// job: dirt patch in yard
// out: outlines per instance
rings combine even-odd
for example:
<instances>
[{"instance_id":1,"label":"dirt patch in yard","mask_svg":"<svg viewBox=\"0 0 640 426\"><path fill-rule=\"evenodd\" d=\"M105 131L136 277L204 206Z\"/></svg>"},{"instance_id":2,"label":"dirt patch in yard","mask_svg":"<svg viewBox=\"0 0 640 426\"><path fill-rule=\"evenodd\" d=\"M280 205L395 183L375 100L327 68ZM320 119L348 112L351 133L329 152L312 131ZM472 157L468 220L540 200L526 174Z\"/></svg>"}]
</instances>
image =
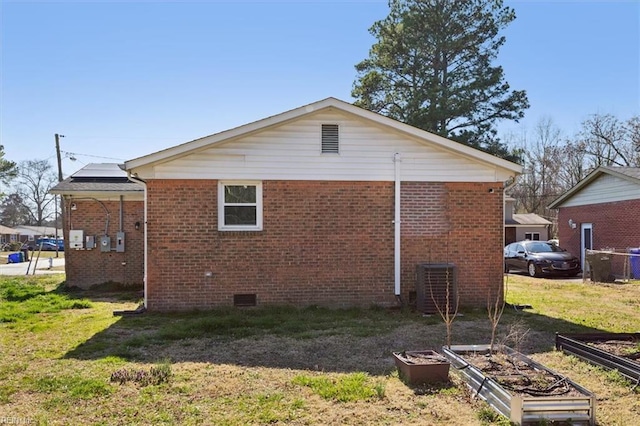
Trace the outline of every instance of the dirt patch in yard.
<instances>
[{"instance_id":1,"label":"dirt patch in yard","mask_svg":"<svg viewBox=\"0 0 640 426\"><path fill-rule=\"evenodd\" d=\"M637 362L640 361L640 342L636 341L622 340L606 340L608 341L596 342L587 342L586 344L597 348L611 354Z\"/></svg>"},{"instance_id":2,"label":"dirt patch in yard","mask_svg":"<svg viewBox=\"0 0 640 426\"><path fill-rule=\"evenodd\" d=\"M470 354L462 355L465 360L482 371L484 375L491 378L505 389L513 393L538 397L563 395L580 397L584 394L579 392L563 377L545 370L538 369L527 363L502 353L496 353L491 355Z\"/></svg>"},{"instance_id":3,"label":"dirt patch in yard","mask_svg":"<svg viewBox=\"0 0 640 426\"><path fill-rule=\"evenodd\" d=\"M390 374L395 368L391 352L408 349L437 349L438 343L444 340L444 326L440 324L427 327L414 324L399 327L391 333L355 339L349 335L333 335L304 339L299 339L283 336L255 336L231 340L211 338L186 339L160 346L143 347L135 352L135 356L149 361L168 357L174 362L192 361L243 366L256 366L272 368L284 368L334 372L345 372L364 371L373 375Z\"/></svg>"}]
</instances>

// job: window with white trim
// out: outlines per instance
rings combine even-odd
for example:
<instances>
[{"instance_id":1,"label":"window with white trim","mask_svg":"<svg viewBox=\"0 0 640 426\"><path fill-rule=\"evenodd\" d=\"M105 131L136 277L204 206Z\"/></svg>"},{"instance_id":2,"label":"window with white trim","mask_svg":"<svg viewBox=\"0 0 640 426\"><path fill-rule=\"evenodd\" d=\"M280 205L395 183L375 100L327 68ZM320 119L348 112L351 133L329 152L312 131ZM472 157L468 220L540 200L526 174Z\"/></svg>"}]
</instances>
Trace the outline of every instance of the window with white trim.
<instances>
[{"instance_id":1,"label":"window with white trim","mask_svg":"<svg viewBox=\"0 0 640 426\"><path fill-rule=\"evenodd\" d=\"M262 230L262 183L254 181L220 181L218 187L218 229L222 231L249 231Z\"/></svg>"},{"instance_id":2,"label":"window with white trim","mask_svg":"<svg viewBox=\"0 0 640 426\"><path fill-rule=\"evenodd\" d=\"M336 124L322 124L321 129L321 153L332 153L339 154L339 126Z\"/></svg>"},{"instance_id":3,"label":"window with white trim","mask_svg":"<svg viewBox=\"0 0 640 426\"><path fill-rule=\"evenodd\" d=\"M526 233L525 234L525 240L539 241L540 239L540 234L537 232L528 232Z\"/></svg>"}]
</instances>

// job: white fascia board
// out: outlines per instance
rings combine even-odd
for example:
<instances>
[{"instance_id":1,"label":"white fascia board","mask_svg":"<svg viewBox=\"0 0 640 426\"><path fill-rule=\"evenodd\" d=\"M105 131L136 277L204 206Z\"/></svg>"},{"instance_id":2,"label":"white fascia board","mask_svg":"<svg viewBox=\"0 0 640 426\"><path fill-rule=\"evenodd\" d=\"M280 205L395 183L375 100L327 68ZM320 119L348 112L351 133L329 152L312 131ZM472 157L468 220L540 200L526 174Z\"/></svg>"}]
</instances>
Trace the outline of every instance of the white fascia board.
<instances>
[{"instance_id":1,"label":"white fascia board","mask_svg":"<svg viewBox=\"0 0 640 426\"><path fill-rule=\"evenodd\" d=\"M454 153L462 155L475 161L481 161L494 167L504 169L508 175L521 174L523 170L522 166L451 140L406 124L340 100L331 97L320 101L225 131L198 139L170 148L125 162L124 167L128 171L166 161L223 142L293 120L308 114L332 107L390 128L414 137L426 144L432 144ZM496 169L496 181L501 173Z\"/></svg>"}]
</instances>

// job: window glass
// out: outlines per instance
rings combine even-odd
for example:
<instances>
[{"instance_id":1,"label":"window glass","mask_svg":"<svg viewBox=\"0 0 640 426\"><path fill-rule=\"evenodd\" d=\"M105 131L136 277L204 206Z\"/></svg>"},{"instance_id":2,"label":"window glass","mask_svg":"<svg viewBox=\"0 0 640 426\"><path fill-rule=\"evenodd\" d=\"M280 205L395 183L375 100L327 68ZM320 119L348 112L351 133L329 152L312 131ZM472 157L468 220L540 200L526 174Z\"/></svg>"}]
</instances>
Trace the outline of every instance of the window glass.
<instances>
[{"instance_id":1,"label":"window glass","mask_svg":"<svg viewBox=\"0 0 640 426\"><path fill-rule=\"evenodd\" d=\"M225 225L256 225L257 221L256 208L255 206L225 206L224 211Z\"/></svg>"},{"instance_id":2,"label":"window glass","mask_svg":"<svg viewBox=\"0 0 640 426\"><path fill-rule=\"evenodd\" d=\"M243 204L248 203L256 203L256 186L250 185L225 185L225 204L239 203Z\"/></svg>"}]
</instances>

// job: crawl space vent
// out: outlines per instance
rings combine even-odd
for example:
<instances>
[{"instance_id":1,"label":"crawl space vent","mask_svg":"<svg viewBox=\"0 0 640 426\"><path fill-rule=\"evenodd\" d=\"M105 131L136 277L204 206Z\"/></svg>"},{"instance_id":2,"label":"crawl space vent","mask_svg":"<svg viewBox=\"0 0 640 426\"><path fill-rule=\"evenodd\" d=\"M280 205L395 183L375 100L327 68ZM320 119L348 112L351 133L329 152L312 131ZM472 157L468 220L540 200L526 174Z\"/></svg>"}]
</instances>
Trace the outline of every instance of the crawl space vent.
<instances>
[{"instance_id":1,"label":"crawl space vent","mask_svg":"<svg viewBox=\"0 0 640 426\"><path fill-rule=\"evenodd\" d=\"M257 306L257 301L256 294L235 294L233 297L234 302L234 306L239 307Z\"/></svg>"},{"instance_id":2,"label":"crawl space vent","mask_svg":"<svg viewBox=\"0 0 640 426\"><path fill-rule=\"evenodd\" d=\"M449 312L452 313L456 311L457 291L457 284L456 269L454 265L450 263L442 264L432 264L425 263L417 265L417 277L416 288L417 296L416 307L418 311L428 314L437 314L439 306L443 312L446 310L447 302L447 286L449 289Z\"/></svg>"}]
</instances>

